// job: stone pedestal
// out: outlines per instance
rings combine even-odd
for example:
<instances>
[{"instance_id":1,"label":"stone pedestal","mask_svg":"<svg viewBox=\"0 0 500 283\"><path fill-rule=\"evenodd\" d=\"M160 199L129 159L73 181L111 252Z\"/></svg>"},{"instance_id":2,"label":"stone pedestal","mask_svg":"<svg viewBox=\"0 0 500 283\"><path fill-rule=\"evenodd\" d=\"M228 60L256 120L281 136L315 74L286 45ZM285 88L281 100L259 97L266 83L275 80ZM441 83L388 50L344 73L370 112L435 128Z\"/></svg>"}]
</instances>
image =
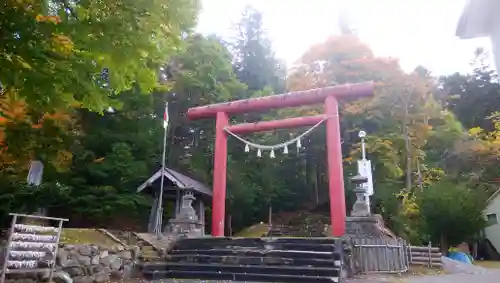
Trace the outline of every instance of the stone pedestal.
<instances>
[{"instance_id":1,"label":"stone pedestal","mask_svg":"<svg viewBox=\"0 0 500 283\"><path fill-rule=\"evenodd\" d=\"M372 215L370 216L352 216L346 218L346 236L354 238L377 238L394 239L395 237L389 230L385 228L383 224L383 220L381 215Z\"/></svg>"},{"instance_id":2,"label":"stone pedestal","mask_svg":"<svg viewBox=\"0 0 500 283\"><path fill-rule=\"evenodd\" d=\"M192 193L186 193L182 198L182 203L179 212L174 219L169 220L169 223L164 230L164 235L168 236L183 237L199 237L203 236L203 230L195 210L192 205L195 198Z\"/></svg>"},{"instance_id":3,"label":"stone pedestal","mask_svg":"<svg viewBox=\"0 0 500 283\"><path fill-rule=\"evenodd\" d=\"M367 199L366 190L362 185L367 182L367 178L360 175L351 178L351 182L355 185L354 191L356 194L356 201L351 211L351 216L356 217L367 217L371 215L369 204Z\"/></svg>"}]
</instances>

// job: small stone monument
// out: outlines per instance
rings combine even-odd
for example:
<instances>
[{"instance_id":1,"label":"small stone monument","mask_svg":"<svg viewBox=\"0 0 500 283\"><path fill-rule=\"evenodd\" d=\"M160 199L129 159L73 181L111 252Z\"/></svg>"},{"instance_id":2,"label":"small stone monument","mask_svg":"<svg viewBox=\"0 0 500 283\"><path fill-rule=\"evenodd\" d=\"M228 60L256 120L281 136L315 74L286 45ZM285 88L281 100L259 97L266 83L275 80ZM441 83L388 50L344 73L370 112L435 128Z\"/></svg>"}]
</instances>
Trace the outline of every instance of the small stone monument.
<instances>
[{"instance_id":1,"label":"small stone monument","mask_svg":"<svg viewBox=\"0 0 500 283\"><path fill-rule=\"evenodd\" d=\"M351 178L351 182L355 185L354 191L356 194L356 201L353 206L351 213L351 216L356 217L371 216L369 204L367 200L366 188L362 185L368 181L367 177L361 176L359 174Z\"/></svg>"},{"instance_id":2,"label":"small stone monument","mask_svg":"<svg viewBox=\"0 0 500 283\"><path fill-rule=\"evenodd\" d=\"M192 193L193 192L187 192L182 198L181 206L179 212L174 219L171 219L165 230L165 235L173 236L188 237L199 237L203 236L201 224L195 210L192 205L192 204L196 199Z\"/></svg>"},{"instance_id":3,"label":"small stone monument","mask_svg":"<svg viewBox=\"0 0 500 283\"><path fill-rule=\"evenodd\" d=\"M346 236L354 238L374 238L391 239L395 237L384 226L382 217L379 215L372 215L366 193L366 189L363 185L368 179L358 174L350 179L355 186L354 191L356 194L356 201L353 206L351 212L351 216L346 218Z\"/></svg>"}]
</instances>

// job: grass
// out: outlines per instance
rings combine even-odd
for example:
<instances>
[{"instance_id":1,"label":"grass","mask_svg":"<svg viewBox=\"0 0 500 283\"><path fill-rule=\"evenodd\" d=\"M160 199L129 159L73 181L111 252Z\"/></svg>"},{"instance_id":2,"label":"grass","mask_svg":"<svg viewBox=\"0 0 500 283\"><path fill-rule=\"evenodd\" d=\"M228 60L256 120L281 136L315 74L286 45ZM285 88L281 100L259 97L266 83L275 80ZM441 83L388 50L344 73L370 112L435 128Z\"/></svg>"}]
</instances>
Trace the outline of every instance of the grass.
<instances>
[{"instance_id":1,"label":"grass","mask_svg":"<svg viewBox=\"0 0 500 283\"><path fill-rule=\"evenodd\" d=\"M474 264L485 268L494 269L500 269L500 261L475 261Z\"/></svg>"},{"instance_id":2,"label":"grass","mask_svg":"<svg viewBox=\"0 0 500 283\"><path fill-rule=\"evenodd\" d=\"M110 238L104 234L100 232L95 229L82 229L64 228L61 233L60 243L69 244L91 244L103 246L114 246L118 244Z\"/></svg>"},{"instance_id":3,"label":"grass","mask_svg":"<svg viewBox=\"0 0 500 283\"><path fill-rule=\"evenodd\" d=\"M261 237L267 233L269 228L268 224L264 223L259 223L244 229L235 235L235 237L245 237L250 238Z\"/></svg>"},{"instance_id":4,"label":"grass","mask_svg":"<svg viewBox=\"0 0 500 283\"><path fill-rule=\"evenodd\" d=\"M410 269L408 273L410 275L434 275L445 274L446 272L441 268L434 267L420 266L410 266Z\"/></svg>"}]
</instances>

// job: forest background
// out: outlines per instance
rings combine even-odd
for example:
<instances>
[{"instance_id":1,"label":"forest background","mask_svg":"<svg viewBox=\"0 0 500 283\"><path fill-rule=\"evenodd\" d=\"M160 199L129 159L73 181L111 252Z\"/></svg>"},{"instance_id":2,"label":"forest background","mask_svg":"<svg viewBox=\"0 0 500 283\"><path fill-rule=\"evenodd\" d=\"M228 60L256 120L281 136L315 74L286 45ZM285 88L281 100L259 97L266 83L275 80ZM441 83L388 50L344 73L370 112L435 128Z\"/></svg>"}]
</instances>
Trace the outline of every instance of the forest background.
<instances>
[{"instance_id":1,"label":"forest background","mask_svg":"<svg viewBox=\"0 0 500 283\"><path fill-rule=\"evenodd\" d=\"M417 243L429 241L453 244L474 238L487 225L482 214L488 198L498 189L500 145L500 89L496 72L486 64L489 55L479 49L472 55L470 73L436 77L422 65L409 73L403 71L396 59L379 57L346 26L341 26L342 33L310 47L293 66L286 66L274 53L263 26L262 13L248 6L235 26L233 37L224 40L215 35L206 36L194 33L199 7L198 1L169 0L167 5L158 0L86 1L57 1L8 0L0 10L1 39L0 46L0 224L7 226L9 212L33 212L43 206L50 215L69 218L71 227L112 227L118 229L141 229L145 227L152 200L146 195L136 193L136 188L160 167L163 137L162 119L165 101L169 102L170 124L167 137L167 166L210 185L213 159L214 120L189 122L185 114L188 107L347 83L373 81L377 84L374 98L341 104L342 146L348 205L354 200L348 178L356 173L356 160L360 157L358 131L366 130L368 157L373 163L375 194L372 201L373 210L383 216L387 226L399 235ZM315 211L327 213L328 189L326 170L324 128L320 128L303 141L304 148L286 155L278 153L275 159L244 152L244 145L234 139L229 141L227 214L231 215L233 232L267 219L270 206L276 218L283 214ZM232 122L250 122L323 113L320 106L238 115ZM251 135L248 139L261 144L275 144L301 133L302 129ZM36 187L25 184L29 166L32 160L41 160L45 166L42 186ZM171 216L172 204L167 203L165 217Z\"/></svg>"}]
</instances>

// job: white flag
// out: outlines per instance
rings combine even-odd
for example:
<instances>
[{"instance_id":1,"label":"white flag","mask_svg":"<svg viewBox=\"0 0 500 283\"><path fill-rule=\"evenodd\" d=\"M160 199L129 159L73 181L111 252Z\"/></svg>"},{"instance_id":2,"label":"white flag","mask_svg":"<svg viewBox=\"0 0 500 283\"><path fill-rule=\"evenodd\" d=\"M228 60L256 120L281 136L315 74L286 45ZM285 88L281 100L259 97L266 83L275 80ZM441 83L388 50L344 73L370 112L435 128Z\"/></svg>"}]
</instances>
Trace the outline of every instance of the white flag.
<instances>
[{"instance_id":1,"label":"white flag","mask_svg":"<svg viewBox=\"0 0 500 283\"><path fill-rule=\"evenodd\" d=\"M363 184L363 186L366 190L367 191L367 195L369 196L373 195L374 191L373 186L372 174L371 161L369 160L358 160L357 165L358 163L358 173L362 176L367 178L367 182Z\"/></svg>"}]
</instances>

